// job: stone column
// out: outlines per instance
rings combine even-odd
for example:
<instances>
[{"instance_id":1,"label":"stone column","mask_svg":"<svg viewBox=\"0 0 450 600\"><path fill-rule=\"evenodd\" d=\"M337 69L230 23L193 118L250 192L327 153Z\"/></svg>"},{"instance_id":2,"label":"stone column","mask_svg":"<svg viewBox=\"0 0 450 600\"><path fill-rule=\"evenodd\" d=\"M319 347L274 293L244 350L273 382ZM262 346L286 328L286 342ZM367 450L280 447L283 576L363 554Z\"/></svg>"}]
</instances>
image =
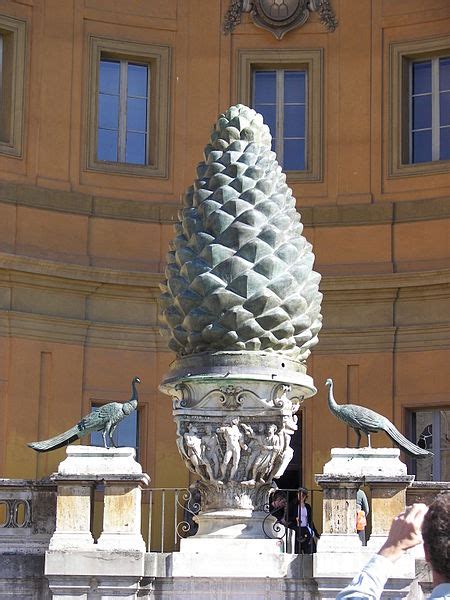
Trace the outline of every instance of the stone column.
<instances>
[{"instance_id":1,"label":"stone column","mask_svg":"<svg viewBox=\"0 0 450 600\"><path fill-rule=\"evenodd\" d=\"M91 532L91 505L93 493L94 481L75 475L57 475L54 479L57 485L56 528L50 540L49 549L90 548L95 544Z\"/></svg>"},{"instance_id":2,"label":"stone column","mask_svg":"<svg viewBox=\"0 0 450 600\"><path fill-rule=\"evenodd\" d=\"M348 551L355 551L361 549L361 542L355 530L356 512L356 493L363 482L363 478L334 475L316 476L316 481L323 490L323 532L317 546L317 552Z\"/></svg>"},{"instance_id":3,"label":"stone column","mask_svg":"<svg viewBox=\"0 0 450 600\"><path fill-rule=\"evenodd\" d=\"M135 474L137 475L107 476L104 483L104 499L103 530L98 540L98 549L128 549L145 551L145 543L141 534L141 486L149 483L149 477L145 474Z\"/></svg>"},{"instance_id":4,"label":"stone column","mask_svg":"<svg viewBox=\"0 0 450 600\"><path fill-rule=\"evenodd\" d=\"M371 491L371 519L372 529L370 539L367 545L373 551L377 551L383 544L387 537L393 518L405 509L406 505L406 490L413 482L415 476L409 475L392 477L386 476L369 476L365 478L366 482L369 486Z\"/></svg>"}]
</instances>

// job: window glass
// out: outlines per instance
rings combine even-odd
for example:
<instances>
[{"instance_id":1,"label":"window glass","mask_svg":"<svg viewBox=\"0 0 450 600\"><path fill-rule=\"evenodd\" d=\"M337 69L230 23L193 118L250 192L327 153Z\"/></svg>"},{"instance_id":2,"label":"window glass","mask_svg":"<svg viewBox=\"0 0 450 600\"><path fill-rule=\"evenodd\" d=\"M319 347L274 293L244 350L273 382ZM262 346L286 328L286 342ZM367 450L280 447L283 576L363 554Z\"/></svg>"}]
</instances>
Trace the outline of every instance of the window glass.
<instances>
[{"instance_id":1,"label":"window glass","mask_svg":"<svg viewBox=\"0 0 450 600\"><path fill-rule=\"evenodd\" d=\"M412 155L414 163L427 162L432 160L432 134L431 130L425 130L421 131L413 132L412 139Z\"/></svg>"},{"instance_id":2,"label":"window glass","mask_svg":"<svg viewBox=\"0 0 450 600\"><path fill-rule=\"evenodd\" d=\"M429 450L433 455L417 460L413 461L413 471L418 481L448 481L450 476L450 466L449 462L450 444L450 435L449 426L450 410L446 409L442 410L438 409L430 410L423 410L411 411L412 437L413 441L422 448Z\"/></svg>"},{"instance_id":3,"label":"window glass","mask_svg":"<svg viewBox=\"0 0 450 600\"><path fill-rule=\"evenodd\" d=\"M450 127L441 128L440 135L440 156L441 160L450 159Z\"/></svg>"},{"instance_id":4,"label":"window glass","mask_svg":"<svg viewBox=\"0 0 450 600\"><path fill-rule=\"evenodd\" d=\"M276 102L276 71L256 71L255 74L254 99L254 104L268 103L275 104Z\"/></svg>"},{"instance_id":5,"label":"window glass","mask_svg":"<svg viewBox=\"0 0 450 600\"><path fill-rule=\"evenodd\" d=\"M3 66L3 36L4 35L0 34L0 99L1 97L2 92Z\"/></svg>"},{"instance_id":6,"label":"window glass","mask_svg":"<svg viewBox=\"0 0 450 600\"><path fill-rule=\"evenodd\" d=\"M145 65L128 64L128 88L127 93L129 97L140 97L147 98L148 90L148 67Z\"/></svg>"},{"instance_id":7,"label":"window glass","mask_svg":"<svg viewBox=\"0 0 450 600\"><path fill-rule=\"evenodd\" d=\"M440 83L439 87L440 91L450 90L450 58L441 58L439 61L439 75Z\"/></svg>"},{"instance_id":8,"label":"window glass","mask_svg":"<svg viewBox=\"0 0 450 600\"><path fill-rule=\"evenodd\" d=\"M132 132L127 132L126 159L126 163L145 164L146 146L146 135L144 134Z\"/></svg>"},{"instance_id":9,"label":"window glass","mask_svg":"<svg viewBox=\"0 0 450 600\"><path fill-rule=\"evenodd\" d=\"M272 134L272 148L277 154L278 160L286 171L300 171L306 169L306 70L293 70L277 69L272 71L255 70L253 80L253 106L257 112L261 113Z\"/></svg>"},{"instance_id":10,"label":"window glass","mask_svg":"<svg viewBox=\"0 0 450 600\"><path fill-rule=\"evenodd\" d=\"M415 61L411 63L410 122L410 163L417 163L448 159L450 152L448 145L449 137L445 129L450 127L450 58L446 57L442 58L436 57L425 61Z\"/></svg>"},{"instance_id":11,"label":"window glass","mask_svg":"<svg viewBox=\"0 0 450 600\"><path fill-rule=\"evenodd\" d=\"M412 90L413 94L431 93L431 61L427 61L423 62L417 62L413 63L412 67L413 75L413 79Z\"/></svg>"},{"instance_id":12,"label":"window glass","mask_svg":"<svg viewBox=\"0 0 450 600\"><path fill-rule=\"evenodd\" d=\"M120 65L119 61L102 60L100 64L99 83L99 89L100 93L109 94L119 94L119 87Z\"/></svg>"},{"instance_id":13,"label":"window glass","mask_svg":"<svg viewBox=\"0 0 450 600\"><path fill-rule=\"evenodd\" d=\"M148 126L149 66L130 63L126 60L101 59L99 76L97 156L99 160L145 165L148 161Z\"/></svg>"},{"instance_id":14,"label":"window glass","mask_svg":"<svg viewBox=\"0 0 450 600\"><path fill-rule=\"evenodd\" d=\"M113 438L117 447L131 447L136 449L136 455L138 455L138 411L134 411L119 423L114 433ZM101 432L93 432L90 436L90 444L93 446L103 447L103 438ZM93 410L99 409L101 405L92 405Z\"/></svg>"}]
</instances>

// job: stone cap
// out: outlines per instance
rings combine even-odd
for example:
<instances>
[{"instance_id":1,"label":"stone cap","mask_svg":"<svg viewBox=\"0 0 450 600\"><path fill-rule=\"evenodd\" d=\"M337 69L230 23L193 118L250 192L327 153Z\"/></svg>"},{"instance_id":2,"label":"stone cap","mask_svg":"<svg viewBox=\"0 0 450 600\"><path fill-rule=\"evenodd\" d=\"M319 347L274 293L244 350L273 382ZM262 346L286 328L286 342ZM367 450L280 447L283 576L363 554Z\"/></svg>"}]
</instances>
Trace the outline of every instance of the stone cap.
<instances>
[{"instance_id":1,"label":"stone cap","mask_svg":"<svg viewBox=\"0 0 450 600\"><path fill-rule=\"evenodd\" d=\"M331 460L324 465L323 475L362 477L366 478L375 476L396 477L407 475L407 468L404 463L400 461L400 450L397 448L333 448L331 451Z\"/></svg>"},{"instance_id":2,"label":"stone cap","mask_svg":"<svg viewBox=\"0 0 450 600\"><path fill-rule=\"evenodd\" d=\"M69 445L66 450L67 458L60 463L58 469L58 476L73 478L73 476L81 476L86 479L90 480L99 478L104 479L111 480L112 476L138 475L142 476L142 467L135 459L135 449L129 447L108 449L94 446L73 445Z\"/></svg>"},{"instance_id":3,"label":"stone cap","mask_svg":"<svg viewBox=\"0 0 450 600\"><path fill-rule=\"evenodd\" d=\"M55 484L68 483L82 483L94 485L96 483L115 483L119 484L121 483L125 484L130 483L141 483L145 485L149 484L151 480L149 475L145 473L137 474L125 474L117 475L105 473L101 473L88 475L81 475L73 474L62 475L58 473L54 473L51 475L51 479Z\"/></svg>"}]
</instances>

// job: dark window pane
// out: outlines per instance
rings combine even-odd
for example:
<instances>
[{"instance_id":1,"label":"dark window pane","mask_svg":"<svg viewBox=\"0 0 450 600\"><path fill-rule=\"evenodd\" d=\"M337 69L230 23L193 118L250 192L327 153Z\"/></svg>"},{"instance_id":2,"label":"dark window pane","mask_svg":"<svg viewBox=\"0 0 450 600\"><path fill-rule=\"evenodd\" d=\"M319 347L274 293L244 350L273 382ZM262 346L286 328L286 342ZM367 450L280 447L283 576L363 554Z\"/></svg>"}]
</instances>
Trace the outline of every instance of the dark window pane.
<instances>
[{"instance_id":1,"label":"dark window pane","mask_svg":"<svg viewBox=\"0 0 450 600\"><path fill-rule=\"evenodd\" d=\"M274 152L276 152L276 138L272 138L271 149Z\"/></svg>"},{"instance_id":2,"label":"dark window pane","mask_svg":"<svg viewBox=\"0 0 450 600\"><path fill-rule=\"evenodd\" d=\"M450 127L440 128L440 160L445 160L450 159Z\"/></svg>"},{"instance_id":3,"label":"dark window pane","mask_svg":"<svg viewBox=\"0 0 450 600\"><path fill-rule=\"evenodd\" d=\"M427 93L431 92L431 61L427 61L423 62L414 62L412 66L412 90L413 94Z\"/></svg>"},{"instance_id":4,"label":"dark window pane","mask_svg":"<svg viewBox=\"0 0 450 600\"><path fill-rule=\"evenodd\" d=\"M276 109L275 105L255 105L255 109L258 113L262 114L264 121L269 127L272 136L276 135Z\"/></svg>"},{"instance_id":5,"label":"dark window pane","mask_svg":"<svg viewBox=\"0 0 450 600\"><path fill-rule=\"evenodd\" d=\"M101 60L100 63L99 91L105 93L118 94L119 92L120 62L116 61L106 60Z\"/></svg>"},{"instance_id":6,"label":"dark window pane","mask_svg":"<svg viewBox=\"0 0 450 600\"><path fill-rule=\"evenodd\" d=\"M117 162L117 138L118 134L117 131L113 131L109 130L99 129L98 132L98 159L101 160Z\"/></svg>"},{"instance_id":7,"label":"dark window pane","mask_svg":"<svg viewBox=\"0 0 450 600\"><path fill-rule=\"evenodd\" d=\"M412 162L414 163L427 162L432 160L432 137L431 130L427 131L421 131L413 133L412 140Z\"/></svg>"},{"instance_id":8,"label":"dark window pane","mask_svg":"<svg viewBox=\"0 0 450 600\"><path fill-rule=\"evenodd\" d=\"M439 61L439 72L440 86L440 90L450 90L450 58L441 58Z\"/></svg>"},{"instance_id":9,"label":"dark window pane","mask_svg":"<svg viewBox=\"0 0 450 600\"><path fill-rule=\"evenodd\" d=\"M99 120L98 124L100 128L118 129L119 117L119 97L110 95L100 94L99 97Z\"/></svg>"},{"instance_id":10,"label":"dark window pane","mask_svg":"<svg viewBox=\"0 0 450 600\"><path fill-rule=\"evenodd\" d=\"M147 97L147 93L148 89L147 82L148 67L144 65L140 65L128 64L128 96L136 96Z\"/></svg>"},{"instance_id":11,"label":"dark window pane","mask_svg":"<svg viewBox=\"0 0 450 600\"><path fill-rule=\"evenodd\" d=\"M146 160L146 134L127 132L126 151L126 162L136 164L145 164Z\"/></svg>"},{"instance_id":12,"label":"dark window pane","mask_svg":"<svg viewBox=\"0 0 450 600\"><path fill-rule=\"evenodd\" d=\"M302 103L305 102L305 91L306 71L286 71L284 75L284 102L298 102Z\"/></svg>"},{"instance_id":13,"label":"dark window pane","mask_svg":"<svg viewBox=\"0 0 450 600\"><path fill-rule=\"evenodd\" d=\"M294 170L305 170L305 140L290 139L284 140L284 154L283 167L285 171Z\"/></svg>"},{"instance_id":14,"label":"dark window pane","mask_svg":"<svg viewBox=\"0 0 450 600\"><path fill-rule=\"evenodd\" d=\"M127 131L133 130L134 131L146 132L147 114L147 100L139 98L128 98L127 103Z\"/></svg>"},{"instance_id":15,"label":"dark window pane","mask_svg":"<svg viewBox=\"0 0 450 600\"><path fill-rule=\"evenodd\" d=\"M268 102L273 104L276 100L276 71L255 71L254 77L253 104L264 103Z\"/></svg>"},{"instance_id":16,"label":"dark window pane","mask_svg":"<svg viewBox=\"0 0 450 600\"><path fill-rule=\"evenodd\" d=\"M418 96L413 98L413 130L420 129L431 128L432 120L432 102L431 95L426 95L424 96Z\"/></svg>"},{"instance_id":17,"label":"dark window pane","mask_svg":"<svg viewBox=\"0 0 450 600\"><path fill-rule=\"evenodd\" d=\"M284 107L284 137L305 137L305 105L289 105Z\"/></svg>"},{"instance_id":18,"label":"dark window pane","mask_svg":"<svg viewBox=\"0 0 450 600\"><path fill-rule=\"evenodd\" d=\"M442 92L439 94L440 108L440 125L450 125L450 92Z\"/></svg>"}]
</instances>

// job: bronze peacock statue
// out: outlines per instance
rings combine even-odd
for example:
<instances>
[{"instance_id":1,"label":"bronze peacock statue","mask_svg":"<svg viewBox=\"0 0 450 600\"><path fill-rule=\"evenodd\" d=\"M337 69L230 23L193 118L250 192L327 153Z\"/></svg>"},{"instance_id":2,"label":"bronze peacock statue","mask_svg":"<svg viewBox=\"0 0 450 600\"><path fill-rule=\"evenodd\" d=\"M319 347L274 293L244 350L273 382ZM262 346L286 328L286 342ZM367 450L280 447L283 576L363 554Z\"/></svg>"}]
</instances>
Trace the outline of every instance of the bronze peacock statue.
<instances>
[{"instance_id":1,"label":"bronze peacock statue","mask_svg":"<svg viewBox=\"0 0 450 600\"><path fill-rule=\"evenodd\" d=\"M357 437L357 448L360 448L361 431L368 437L368 447L371 447L370 433L375 433L383 431L389 436L395 445L408 454L416 458L423 458L432 454L413 443L403 436L393 424L385 417L368 408L351 404L340 405L336 403L333 393L333 382L330 378L326 380L326 384L329 388L328 403L331 413L355 430Z\"/></svg>"},{"instance_id":2,"label":"bronze peacock statue","mask_svg":"<svg viewBox=\"0 0 450 600\"><path fill-rule=\"evenodd\" d=\"M113 439L113 434L118 424L127 416L132 412L137 409L138 401L138 394L136 384L141 383L139 377L134 377L132 381L132 395L129 401L123 403L117 402L112 402L91 411L88 415L84 417L72 428L52 438L42 441L29 443L28 446L39 452L45 452L57 449L69 444L82 437L93 432L101 431L105 448L108 448L106 437L108 435L111 445L115 446Z\"/></svg>"}]
</instances>

